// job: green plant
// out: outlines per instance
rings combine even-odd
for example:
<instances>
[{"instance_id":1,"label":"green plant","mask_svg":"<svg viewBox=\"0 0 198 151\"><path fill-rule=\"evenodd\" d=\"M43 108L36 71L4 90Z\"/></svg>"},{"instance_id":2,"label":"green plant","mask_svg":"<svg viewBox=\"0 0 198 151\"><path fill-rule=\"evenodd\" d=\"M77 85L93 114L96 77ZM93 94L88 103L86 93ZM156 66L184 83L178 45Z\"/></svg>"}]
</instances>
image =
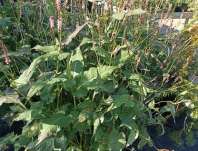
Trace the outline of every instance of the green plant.
<instances>
[{"instance_id":1,"label":"green plant","mask_svg":"<svg viewBox=\"0 0 198 151\"><path fill-rule=\"evenodd\" d=\"M138 148L142 148L145 144L156 147L147 131L147 126L154 125L160 128L160 134L165 133L164 125L168 118L176 116L186 110L190 112L196 105L197 94L198 86L187 80L188 70L188 62L186 62L188 56L189 40L185 37L176 36L174 41L170 40L156 32L151 14L148 12L149 8L143 9L138 7L144 5L137 0L133 6L125 6L120 0L117 7L121 10L114 13L110 10L106 10L100 15L96 12L86 12L82 15L62 10L58 13L58 18L63 17L63 28L55 33L48 33L53 37L59 37L55 40L43 40L36 45L32 49L36 55L28 68L24 70L19 77L11 82L11 86L16 90L17 94L11 96L4 94L0 98L0 104L11 103L9 111L14 114L10 115L11 121L25 121L26 123L20 135L10 134L0 140L0 145L10 144L14 144L15 148L25 147L28 150L53 150L57 149L66 150L92 151L97 150L109 150L118 151L132 144L138 144ZM70 33L63 31L66 24L74 31ZM80 22L81 26L76 24L76 20ZM155 4L150 6L152 11ZM77 29L72 29L75 24ZM74 15L75 20L71 19Z\"/></svg>"}]
</instances>

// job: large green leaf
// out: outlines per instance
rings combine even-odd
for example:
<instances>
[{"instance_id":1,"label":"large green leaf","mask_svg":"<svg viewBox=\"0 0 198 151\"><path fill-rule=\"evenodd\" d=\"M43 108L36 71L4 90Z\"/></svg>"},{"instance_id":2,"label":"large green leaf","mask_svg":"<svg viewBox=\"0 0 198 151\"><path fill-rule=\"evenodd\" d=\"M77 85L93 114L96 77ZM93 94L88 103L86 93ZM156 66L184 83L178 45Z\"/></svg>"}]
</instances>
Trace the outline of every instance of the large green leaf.
<instances>
[{"instance_id":1,"label":"large green leaf","mask_svg":"<svg viewBox=\"0 0 198 151\"><path fill-rule=\"evenodd\" d=\"M49 85L53 85L59 83L63 83L67 81L67 79L66 78L58 77L53 77L55 78L51 78L47 83Z\"/></svg>"},{"instance_id":2,"label":"large green leaf","mask_svg":"<svg viewBox=\"0 0 198 151\"><path fill-rule=\"evenodd\" d=\"M95 135L96 131L100 124L100 118L97 118L96 120L95 118L94 125L93 135Z\"/></svg>"},{"instance_id":3,"label":"large green leaf","mask_svg":"<svg viewBox=\"0 0 198 151\"><path fill-rule=\"evenodd\" d=\"M85 97L87 95L88 91L86 87L80 86L81 87L77 87L72 93L74 96L79 97Z\"/></svg>"},{"instance_id":4,"label":"large green leaf","mask_svg":"<svg viewBox=\"0 0 198 151\"><path fill-rule=\"evenodd\" d=\"M125 50L121 51L121 52L119 60L120 66L126 62L130 57L131 55L128 51Z\"/></svg>"},{"instance_id":5,"label":"large green leaf","mask_svg":"<svg viewBox=\"0 0 198 151\"><path fill-rule=\"evenodd\" d=\"M0 96L0 106L3 104L13 104L11 103L15 104L19 104L21 107L26 108L19 99L19 96L16 94L9 94L5 96Z\"/></svg>"},{"instance_id":6,"label":"large green leaf","mask_svg":"<svg viewBox=\"0 0 198 151\"><path fill-rule=\"evenodd\" d=\"M50 46L42 46L38 45L33 48L34 50L43 52L47 53L55 51L58 51L58 47L56 45Z\"/></svg>"},{"instance_id":7,"label":"large green leaf","mask_svg":"<svg viewBox=\"0 0 198 151\"><path fill-rule=\"evenodd\" d=\"M90 69L84 72L84 77L85 75L86 80L91 81L97 78L98 74L97 69L98 68L92 67L90 68L88 68Z\"/></svg>"},{"instance_id":8,"label":"large green leaf","mask_svg":"<svg viewBox=\"0 0 198 151\"><path fill-rule=\"evenodd\" d=\"M36 146L35 147L36 150L39 151L46 151L44 150L50 151L54 151L55 147L54 142L54 138L50 137L44 140Z\"/></svg>"},{"instance_id":9,"label":"large green leaf","mask_svg":"<svg viewBox=\"0 0 198 151\"><path fill-rule=\"evenodd\" d=\"M40 92L40 98L42 102L46 104L50 104L55 100L56 96L56 92L53 87L53 85L46 85Z\"/></svg>"},{"instance_id":10,"label":"large green leaf","mask_svg":"<svg viewBox=\"0 0 198 151\"><path fill-rule=\"evenodd\" d=\"M15 119L17 121L21 121L21 120L29 122L36 119L40 119L44 117L44 114L43 116L42 112L40 108L36 108L28 110L27 110L21 113L19 113Z\"/></svg>"},{"instance_id":11,"label":"large green leaf","mask_svg":"<svg viewBox=\"0 0 198 151\"><path fill-rule=\"evenodd\" d=\"M101 79L106 79L110 76L111 76L113 72L117 67L113 66L108 66L104 65L102 66L103 65L97 67L99 75L100 75Z\"/></svg>"},{"instance_id":12,"label":"large green leaf","mask_svg":"<svg viewBox=\"0 0 198 151\"><path fill-rule=\"evenodd\" d=\"M99 90L110 93L114 92L116 89L116 84L111 80L107 80L109 81L101 81L97 86L98 89L99 87Z\"/></svg>"},{"instance_id":13,"label":"large green leaf","mask_svg":"<svg viewBox=\"0 0 198 151\"><path fill-rule=\"evenodd\" d=\"M126 139L124 133L120 132L114 128L109 135L109 140L108 145L109 143L109 149L113 151L120 151L124 148L126 143Z\"/></svg>"},{"instance_id":14,"label":"large green leaf","mask_svg":"<svg viewBox=\"0 0 198 151\"><path fill-rule=\"evenodd\" d=\"M27 121L31 121L33 119L32 116L32 110L30 110L26 111L18 114L20 115L16 116L18 117L14 119L17 121L21 121L19 120Z\"/></svg>"},{"instance_id":15,"label":"large green leaf","mask_svg":"<svg viewBox=\"0 0 198 151\"><path fill-rule=\"evenodd\" d=\"M70 66L72 73L72 74L74 77L80 74L83 70L84 65L83 58L80 48L77 48L76 51L74 51L70 59Z\"/></svg>"},{"instance_id":16,"label":"large green leaf","mask_svg":"<svg viewBox=\"0 0 198 151\"><path fill-rule=\"evenodd\" d=\"M67 56L70 56L70 53L65 52L63 53L59 53L58 59L61 61L69 57Z\"/></svg>"},{"instance_id":17,"label":"large green leaf","mask_svg":"<svg viewBox=\"0 0 198 151\"><path fill-rule=\"evenodd\" d=\"M45 139L51 135L52 133L57 131L58 127L54 125L42 124L42 130L41 128L40 133L38 137L38 141L37 144L39 144Z\"/></svg>"},{"instance_id":18,"label":"large green leaf","mask_svg":"<svg viewBox=\"0 0 198 151\"><path fill-rule=\"evenodd\" d=\"M50 53L37 57L39 58L34 59L34 60L29 67L29 68L24 71L20 76L20 77L13 82L14 86L18 87L19 89L19 87L24 85L28 83L30 80L30 79L35 71L36 71L36 68L39 64L40 63L49 59L49 58L53 58L58 56L58 52L50 52Z\"/></svg>"},{"instance_id":19,"label":"large green leaf","mask_svg":"<svg viewBox=\"0 0 198 151\"><path fill-rule=\"evenodd\" d=\"M66 81L65 81L62 83L65 90L73 92L71 91L74 91L77 84L77 81L75 79L71 79Z\"/></svg>"},{"instance_id":20,"label":"large green leaf","mask_svg":"<svg viewBox=\"0 0 198 151\"><path fill-rule=\"evenodd\" d=\"M118 108L122 106L120 105L124 105L130 107L134 107L135 104L134 101L130 95L126 94L123 94L119 95L114 95L113 98L113 108Z\"/></svg>"},{"instance_id":21,"label":"large green leaf","mask_svg":"<svg viewBox=\"0 0 198 151\"><path fill-rule=\"evenodd\" d=\"M74 121L72 120L74 120L72 115L66 115L62 113L57 113L55 114L54 114L46 118L42 119L42 122L50 125L56 125L62 127L66 127Z\"/></svg>"},{"instance_id":22,"label":"large green leaf","mask_svg":"<svg viewBox=\"0 0 198 151\"><path fill-rule=\"evenodd\" d=\"M44 81L39 80L37 81L33 84L28 92L27 97L27 99L29 99L36 94L43 88L46 86L46 82Z\"/></svg>"},{"instance_id":23,"label":"large green leaf","mask_svg":"<svg viewBox=\"0 0 198 151\"><path fill-rule=\"evenodd\" d=\"M41 91L44 87L48 87L52 86L57 83L62 83L68 80L66 78L56 77L52 78L49 80L45 81L46 78L50 78L51 77L47 77L48 75L47 76L45 75L43 76L39 79L39 80L32 84L32 85L27 95L28 100L29 99L36 94Z\"/></svg>"},{"instance_id":24,"label":"large green leaf","mask_svg":"<svg viewBox=\"0 0 198 151\"><path fill-rule=\"evenodd\" d=\"M135 125L131 130L128 137L127 144L127 145L131 145L136 141L139 136L139 131L137 127Z\"/></svg>"},{"instance_id":25,"label":"large green leaf","mask_svg":"<svg viewBox=\"0 0 198 151\"><path fill-rule=\"evenodd\" d=\"M84 37L81 42L80 45L81 46L85 45L86 44L90 44L94 42L90 39L86 37Z\"/></svg>"}]
</instances>

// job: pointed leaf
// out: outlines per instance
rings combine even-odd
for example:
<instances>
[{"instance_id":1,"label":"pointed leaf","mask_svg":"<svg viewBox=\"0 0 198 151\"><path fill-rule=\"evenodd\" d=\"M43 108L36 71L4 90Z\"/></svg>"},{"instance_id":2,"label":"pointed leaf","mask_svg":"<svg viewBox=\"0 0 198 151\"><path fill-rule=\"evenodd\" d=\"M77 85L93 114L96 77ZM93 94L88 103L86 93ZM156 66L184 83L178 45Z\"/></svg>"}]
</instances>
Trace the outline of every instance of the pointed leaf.
<instances>
[{"instance_id":1,"label":"pointed leaf","mask_svg":"<svg viewBox=\"0 0 198 151\"><path fill-rule=\"evenodd\" d=\"M32 97L36 94L40 91L40 90L46 86L46 82L44 81L39 81L41 80L38 81L32 85L29 91L28 90L27 99L33 98Z\"/></svg>"},{"instance_id":2,"label":"pointed leaf","mask_svg":"<svg viewBox=\"0 0 198 151\"><path fill-rule=\"evenodd\" d=\"M33 48L34 50L43 52L48 53L54 51L58 51L58 47L56 45L50 46L42 46L38 45Z\"/></svg>"},{"instance_id":3,"label":"pointed leaf","mask_svg":"<svg viewBox=\"0 0 198 151\"><path fill-rule=\"evenodd\" d=\"M3 104L12 104L10 103L18 104L24 108L26 108L21 102L19 99L19 96L16 94L9 94L11 95L1 96L0 97L0 106Z\"/></svg>"},{"instance_id":4,"label":"pointed leaf","mask_svg":"<svg viewBox=\"0 0 198 151\"><path fill-rule=\"evenodd\" d=\"M14 81L13 84L14 85L17 87L23 86L23 85L27 84L30 80L30 79L35 71L38 64L49 59L50 58L52 58L58 55L58 52L53 52L40 56L33 61L29 67L29 68L24 71L17 80Z\"/></svg>"},{"instance_id":5,"label":"pointed leaf","mask_svg":"<svg viewBox=\"0 0 198 151\"><path fill-rule=\"evenodd\" d=\"M54 125L42 124L42 128L38 137L38 140L37 145L41 143L41 142L52 134L52 132L56 131L58 127Z\"/></svg>"}]
</instances>

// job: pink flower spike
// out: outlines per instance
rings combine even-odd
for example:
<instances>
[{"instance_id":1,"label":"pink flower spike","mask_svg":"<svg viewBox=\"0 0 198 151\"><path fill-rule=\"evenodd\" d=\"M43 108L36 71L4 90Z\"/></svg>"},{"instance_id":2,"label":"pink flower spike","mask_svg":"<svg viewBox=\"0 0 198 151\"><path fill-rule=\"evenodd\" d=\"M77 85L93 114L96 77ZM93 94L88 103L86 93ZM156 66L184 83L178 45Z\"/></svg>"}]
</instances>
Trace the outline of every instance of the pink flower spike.
<instances>
[{"instance_id":1,"label":"pink flower spike","mask_svg":"<svg viewBox=\"0 0 198 151\"><path fill-rule=\"evenodd\" d=\"M1 41L0 42L0 49L4 50L3 51L3 56L5 65L6 64L10 64L11 61L8 55L8 50L4 43Z\"/></svg>"},{"instance_id":2,"label":"pink flower spike","mask_svg":"<svg viewBox=\"0 0 198 151\"><path fill-rule=\"evenodd\" d=\"M11 61L9 57L7 55L4 59L5 64L7 64L7 65L11 63Z\"/></svg>"},{"instance_id":3,"label":"pink flower spike","mask_svg":"<svg viewBox=\"0 0 198 151\"><path fill-rule=\"evenodd\" d=\"M51 31L54 31L54 16L50 16L49 18L50 28Z\"/></svg>"},{"instance_id":4,"label":"pink flower spike","mask_svg":"<svg viewBox=\"0 0 198 151\"><path fill-rule=\"evenodd\" d=\"M58 14L60 14L61 8L61 0L55 0L56 7Z\"/></svg>"},{"instance_id":5,"label":"pink flower spike","mask_svg":"<svg viewBox=\"0 0 198 151\"><path fill-rule=\"evenodd\" d=\"M61 32L62 30L62 17L59 17L57 22L58 32Z\"/></svg>"}]
</instances>

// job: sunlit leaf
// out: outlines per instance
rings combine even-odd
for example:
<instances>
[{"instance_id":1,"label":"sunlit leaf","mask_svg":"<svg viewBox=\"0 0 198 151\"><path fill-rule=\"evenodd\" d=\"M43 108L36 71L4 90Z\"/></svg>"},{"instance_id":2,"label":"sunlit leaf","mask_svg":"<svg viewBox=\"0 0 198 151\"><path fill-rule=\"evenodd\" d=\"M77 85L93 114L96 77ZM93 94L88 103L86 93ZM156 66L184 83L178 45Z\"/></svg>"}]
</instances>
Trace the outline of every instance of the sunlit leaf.
<instances>
[{"instance_id":1,"label":"sunlit leaf","mask_svg":"<svg viewBox=\"0 0 198 151\"><path fill-rule=\"evenodd\" d=\"M70 56L70 53L60 53L58 57L59 60L61 61L69 57L67 56Z\"/></svg>"},{"instance_id":2,"label":"sunlit leaf","mask_svg":"<svg viewBox=\"0 0 198 151\"><path fill-rule=\"evenodd\" d=\"M123 12L118 12L114 13L112 17L117 20L123 20L125 16L126 13L122 11Z\"/></svg>"},{"instance_id":3,"label":"sunlit leaf","mask_svg":"<svg viewBox=\"0 0 198 151\"><path fill-rule=\"evenodd\" d=\"M85 75L86 80L91 81L97 78L98 74L97 68L93 67L92 66L89 70L84 72L84 77Z\"/></svg>"},{"instance_id":4,"label":"sunlit leaf","mask_svg":"<svg viewBox=\"0 0 198 151\"><path fill-rule=\"evenodd\" d=\"M194 119L198 119L198 110L196 109L195 109L191 112L190 116Z\"/></svg>"},{"instance_id":5,"label":"sunlit leaf","mask_svg":"<svg viewBox=\"0 0 198 151\"><path fill-rule=\"evenodd\" d=\"M140 8L132 10L131 9L128 13L127 11L127 16L137 15L141 15L146 13L146 11L145 11Z\"/></svg>"},{"instance_id":6,"label":"sunlit leaf","mask_svg":"<svg viewBox=\"0 0 198 151\"><path fill-rule=\"evenodd\" d=\"M18 95L16 94L9 94L5 96L0 96L0 106L3 104L9 104L13 103L14 104L18 104L24 108L26 108L21 102Z\"/></svg>"},{"instance_id":7,"label":"sunlit leaf","mask_svg":"<svg viewBox=\"0 0 198 151\"><path fill-rule=\"evenodd\" d=\"M96 118L94 122L94 130L93 134L94 136L96 132L98 127L100 127L98 126L104 122L104 116L102 116L97 118Z\"/></svg>"},{"instance_id":8,"label":"sunlit leaf","mask_svg":"<svg viewBox=\"0 0 198 151\"><path fill-rule=\"evenodd\" d=\"M53 132L57 130L58 127L54 125L42 124L42 129L40 131L40 135L39 133L37 145L39 144L45 139L50 136Z\"/></svg>"},{"instance_id":9,"label":"sunlit leaf","mask_svg":"<svg viewBox=\"0 0 198 151\"><path fill-rule=\"evenodd\" d=\"M50 46L42 46L38 45L33 48L34 50L43 52L47 53L55 51L58 51L58 47L56 45Z\"/></svg>"},{"instance_id":10,"label":"sunlit leaf","mask_svg":"<svg viewBox=\"0 0 198 151\"><path fill-rule=\"evenodd\" d=\"M32 119L32 112L33 111L29 110L27 111L26 111L22 113L21 113L17 116L18 117L14 119L17 121L21 121L22 120L27 121L31 121Z\"/></svg>"},{"instance_id":11,"label":"sunlit leaf","mask_svg":"<svg viewBox=\"0 0 198 151\"><path fill-rule=\"evenodd\" d=\"M128 137L127 143L128 145L132 145L137 139L139 136L139 131L136 127L136 129L131 129L130 133Z\"/></svg>"},{"instance_id":12,"label":"sunlit leaf","mask_svg":"<svg viewBox=\"0 0 198 151\"><path fill-rule=\"evenodd\" d=\"M46 86L46 82L44 81L37 81L37 82L33 84L28 92L27 97L29 99L36 94L43 88Z\"/></svg>"},{"instance_id":13,"label":"sunlit leaf","mask_svg":"<svg viewBox=\"0 0 198 151\"><path fill-rule=\"evenodd\" d=\"M103 65L105 66L100 66L96 69L98 69L98 72L101 78L104 79L105 79L112 75L113 71L117 68L114 66L107 66Z\"/></svg>"},{"instance_id":14,"label":"sunlit leaf","mask_svg":"<svg viewBox=\"0 0 198 151\"><path fill-rule=\"evenodd\" d=\"M17 87L20 87L28 83L30 80L33 74L36 70L36 69L39 64L40 63L45 61L58 55L58 52L52 52L47 54L46 54L39 57L34 60L29 67L29 68L24 71L20 76L20 77L13 82L13 85Z\"/></svg>"}]
</instances>

